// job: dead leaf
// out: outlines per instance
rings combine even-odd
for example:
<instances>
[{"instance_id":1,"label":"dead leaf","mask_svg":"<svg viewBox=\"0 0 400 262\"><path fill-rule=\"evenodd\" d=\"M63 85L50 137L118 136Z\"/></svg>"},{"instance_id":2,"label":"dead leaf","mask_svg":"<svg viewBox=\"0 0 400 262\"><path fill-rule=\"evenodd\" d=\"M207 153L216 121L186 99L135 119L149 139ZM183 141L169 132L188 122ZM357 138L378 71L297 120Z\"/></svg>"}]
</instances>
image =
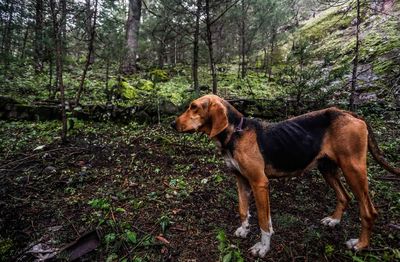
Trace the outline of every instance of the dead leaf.
<instances>
[{"instance_id":1,"label":"dead leaf","mask_svg":"<svg viewBox=\"0 0 400 262\"><path fill-rule=\"evenodd\" d=\"M161 235L159 235L155 238L158 240L163 243L167 245L171 243L165 238Z\"/></svg>"}]
</instances>

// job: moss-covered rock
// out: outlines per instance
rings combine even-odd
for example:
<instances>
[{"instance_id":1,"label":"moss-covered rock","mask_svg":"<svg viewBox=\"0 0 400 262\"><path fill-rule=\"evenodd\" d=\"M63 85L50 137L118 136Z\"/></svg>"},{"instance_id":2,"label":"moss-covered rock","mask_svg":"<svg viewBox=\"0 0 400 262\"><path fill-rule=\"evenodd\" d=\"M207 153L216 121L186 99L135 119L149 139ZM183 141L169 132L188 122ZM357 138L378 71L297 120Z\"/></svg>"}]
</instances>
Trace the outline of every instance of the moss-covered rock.
<instances>
[{"instance_id":1,"label":"moss-covered rock","mask_svg":"<svg viewBox=\"0 0 400 262\"><path fill-rule=\"evenodd\" d=\"M169 78L168 74L166 70L159 69L155 69L151 71L150 71L149 75L151 80L154 82L165 82L169 80Z\"/></svg>"},{"instance_id":2,"label":"moss-covered rock","mask_svg":"<svg viewBox=\"0 0 400 262\"><path fill-rule=\"evenodd\" d=\"M280 71L280 79L293 78L293 75L302 75L296 71L310 71L316 64L320 64L320 73L308 79L306 86L310 86L305 91L315 95L315 89L311 87L320 84L322 80L326 80L325 85L330 89L337 89L337 92L346 92L352 73L352 64L354 58L356 21L356 11L353 3L347 3L340 7L333 7L321 13L316 17L309 20L293 34L293 48L289 51L287 63ZM393 100L393 85L400 72L400 29L400 23L397 18L400 14L399 4L394 3L394 7L382 13L377 14L365 4L361 5L362 22L360 26L360 38L359 59L358 78L359 92L365 92L378 91L386 96L389 100ZM299 52L299 47L306 45L307 54ZM286 70L289 64L295 70ZM364 70L367 65L368 70Z\"/></svg>"}]
</instances>

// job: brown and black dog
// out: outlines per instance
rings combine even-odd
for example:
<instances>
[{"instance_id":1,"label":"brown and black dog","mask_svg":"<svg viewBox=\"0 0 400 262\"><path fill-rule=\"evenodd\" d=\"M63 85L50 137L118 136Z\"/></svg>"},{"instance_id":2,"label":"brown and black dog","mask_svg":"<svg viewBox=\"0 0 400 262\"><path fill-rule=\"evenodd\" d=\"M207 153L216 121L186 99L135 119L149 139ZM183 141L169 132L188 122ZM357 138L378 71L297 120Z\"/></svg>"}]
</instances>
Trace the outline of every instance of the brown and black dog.
<instances>
[{"instance_id":1,"label":"brown and black dog","mask_svg":"<svg viewBox=\"0 0 400 262\"><path fill-rule=\"evenodd\" d=\"M180 132L204 132L215 141L224 156L227 166L237 175L237 180L241 226L234 232L237 237L246 237L249 231L249 197L252 190L255 200L259 224L261 231L261 241L255 244L250 250L254 256L264 257L270 248L270 239L273 232L271 220L268 186L269 178L299 175L312 168L317 166L328 184L335 190L337 201L335 212L321 220L323 224L332 227L339 223L350 199L349 195L340 180L339 167L343 172L344 177L359 202L361 221L361 233L358 239L351 239L346 242L348 248L359 250L368 246L372 228L377 214L368 193L367 168L366 162L368 148L379 164L392 173L400 174L400 169L391 167L383 156L376 143L372 131L364 120L353 113L334 108L330 108L309 113L281 122L272 124L245 117L226 101L216 95L206 95L192 102L189 108L172 123L173 128Z\"/></svg>"}]
</instances>

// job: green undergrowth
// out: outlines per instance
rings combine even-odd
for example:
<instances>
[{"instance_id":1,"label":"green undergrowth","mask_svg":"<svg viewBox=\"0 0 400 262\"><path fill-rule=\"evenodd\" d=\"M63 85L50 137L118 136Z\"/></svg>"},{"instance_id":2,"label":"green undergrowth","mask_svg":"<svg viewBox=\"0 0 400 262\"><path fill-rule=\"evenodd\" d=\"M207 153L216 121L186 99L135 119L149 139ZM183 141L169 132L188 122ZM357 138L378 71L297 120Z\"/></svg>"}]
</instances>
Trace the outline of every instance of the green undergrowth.
<instances>
[{"instance_id":1,"label":"green undergrowth","mask_svg":"<svg viewBox=\"0 0 400 262\"><path fill-rule=\"evenodd\" d=\"M251 222L252 232L247 240L238 239L233 236L234 229L239 225L235 179L228 174L224 164L213 143L205 136L193 134L177 134L163 125L144 125L133 122L123 125L119 124L78 121L69 134L70 141L61 152L59 121L41 122L16 121L12 122L0 121L0 138L3 142L0 149L1 165L15 162L16 173L8 173L8 181L14 181L8 208L2 208L4 214L18 206L22 217L27 216L36 229L34 239L46 235L46 227L54 225L64 225L64 231L51 236L58 247L75 239L75 229L85 231L97 227L101 233L101 245L89 258L113 261L159 261L167 250L181 259L206 258L212 261L242 261L249 257L248 250L259 238L254 205L251 211L255 218ZM371 251L351 252L346 250L343 242L359 233L358 205L353 201L338 230L331 230L319 225L319 219L333 210L335 202L333 190L326 186L318 172L298 178L271 180L271 209L275 232L268 258L272 260L289 259L294 255L307 256L316 260L335 257L342 261L394 261L399 258L399 249L392 243L398 243L399 235L397 231L389 229L391 224L395 225L400 217L400 198L397 181L381 179L391 177L384 169L369 158L369 170L370 193L379 215L373 235ZM380 146L389 161L394 164L399 163L399 118L391 112L381 112L377 109L365 109L359 113L365 116L375 131ZM23 242L18 242L12 232L0 236L0 251L6 257L19 251ZM53 166L56 173L43 173L47 166ZM43 212L51 216L53 220L41 215ZM302 241L293 242L293 238L301 238ZM21 226L28 227L22 218ZM28 162L17 162L26 157Z\"/></svg>"}]
</instances>

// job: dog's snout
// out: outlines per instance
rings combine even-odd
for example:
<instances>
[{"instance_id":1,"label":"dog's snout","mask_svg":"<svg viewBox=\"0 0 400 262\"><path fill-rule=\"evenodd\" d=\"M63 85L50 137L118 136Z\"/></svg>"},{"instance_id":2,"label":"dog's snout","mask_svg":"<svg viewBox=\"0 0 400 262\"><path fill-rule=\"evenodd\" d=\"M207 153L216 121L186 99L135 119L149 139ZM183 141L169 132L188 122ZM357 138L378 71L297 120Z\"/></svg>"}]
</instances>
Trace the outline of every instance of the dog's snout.
<instances>
[{"instance_id":1,"label":"dog's snout","mask_svg":"<svg viewBox=\"0 0 400 262\"><path fill-rule=\"evenodd\" d=\"M176 130L177 124L176 125L176 120L175 120L171 122L170 126L174 129Z\"/></svg>"}]
</instances>

